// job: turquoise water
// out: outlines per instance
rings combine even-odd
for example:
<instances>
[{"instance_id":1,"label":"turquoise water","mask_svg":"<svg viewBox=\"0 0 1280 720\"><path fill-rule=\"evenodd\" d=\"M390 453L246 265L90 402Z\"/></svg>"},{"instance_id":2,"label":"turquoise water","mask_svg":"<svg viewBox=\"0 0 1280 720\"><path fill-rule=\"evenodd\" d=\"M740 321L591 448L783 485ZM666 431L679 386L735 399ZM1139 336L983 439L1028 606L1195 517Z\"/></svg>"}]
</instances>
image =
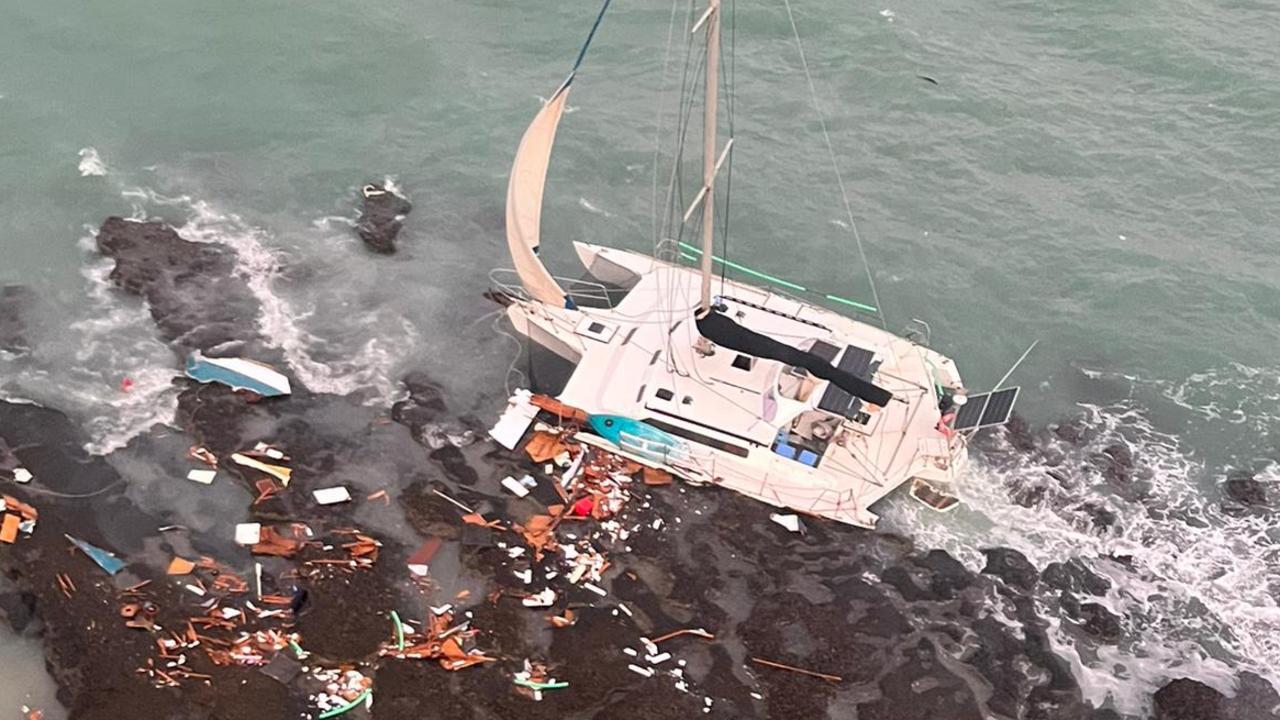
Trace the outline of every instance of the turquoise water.
<instances>
[{"instance_id":1,"label":"turquoise water","mask_svg":"<svg viewBox=\"0 0 1280 720\"><path fill-rule=\"evenodd\" d=\"M1280 322L1280 163L1280 14L1268 3L1175 0L1124 4L793 1L796 19L890 327L923 318L974 389L994 382L1033 339L1041 344L1014 379L1025 387L1020 411L1039 424L1091 407L1097 422L1153 459L1162 497L1209 516L1208 530L1165 526L1126 505L1127 530L1083 551L1102 555L1122 544L1207 548L1194 558L1149 557L1150 582L1162 593L1194 597L1220 619L1263 635L1277 630L1274 529L1216 513L1217 483L1228 467L1247 467L1277 479ZM109 290L90 233L108 214L164 217L193 239L231 243L265 308L260 324L279 340L294 371L312 388L390 398L401 373L418 367L448 380L455 409L488 416L498 408L511 347L491 329L493 306L479 298L491 267L503 265L502 212L507 170L522 128L566 73L597 9L594 3L404 2L51 2L7 7L0 28L0 284L26 284L37 292L31 357L0 359L0 392L66 408L106 451L171 414L175 359L157 338L144 307ZM730 258L816 288L869 298L783 5L740 2L733 27L735 137ZM688 9L659 3L616 2L574 87L548 184L543 246L554 271L577 274L568 241L580 239L647 250L654 243L654 149L660 114L667 38L682 52ZM1042 562L1075 546L1066 509L1016 509L999 493L999 474L977 472L964 511L938 520L903 507L893 516L900 528L968 557L994 535ZM1090 661L1079 676L1118 702L1180 668L1222 685L1229 674L1214 664L1172 665L1187 649L1156 624L1127 655ZM349 228L359 184L389 177L415 204L395 258L366 255ZM1280 646L1240 639L1219 661L1229 665L1280 668ZM1042 537L1019 529L1059 521L1064 530ZM1103 661L1127 663L1133 675L1118 681ZM128 396L116 391L124 376L138 383ZM674 62L664 84L678 86L680 63Z\"/></svg>"}]
</instances>

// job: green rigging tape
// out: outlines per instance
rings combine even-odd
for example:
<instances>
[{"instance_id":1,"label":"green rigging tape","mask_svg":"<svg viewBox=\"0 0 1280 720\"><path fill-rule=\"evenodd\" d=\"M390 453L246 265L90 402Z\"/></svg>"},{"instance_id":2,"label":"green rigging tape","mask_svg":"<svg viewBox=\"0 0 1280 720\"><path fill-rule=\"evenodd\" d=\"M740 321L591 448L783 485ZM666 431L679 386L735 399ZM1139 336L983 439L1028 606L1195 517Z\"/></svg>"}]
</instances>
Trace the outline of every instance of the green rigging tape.
<instances>
[{"instance_id":1,"label":"green rigging tape","mask_svg":"<svg viewBox=\"0 0 1280 720\"><path fill-rule=\"evenodd\" d=\"M354 700L348 704L325 712L317 716L318 720L327 720L330 718L336 717L350 711L365 702L372 694L372 689L365 691Z\"/></svg>"},{"instance_id":2,"label":"green rigging tape","mask_svg":"<svg viewBox=\"0 0 1280 720\"><path fill-rule=\"evenodd\" d=\"M403 624L398 614L395 610L391 610L390 616L394 624L394 628L396 633L397 647L398 651L403 652L405 647L404 630Z\"/></svg>"},{"instance_id":3,"label":"green rigging tape","mask_svg":"<svg viewBox=\"0 0 1280 720\"><path fill-rule=\"evenodd\" d=\"M862 311L874 314L878 314L878 309L873 306L832 294L815 291L795 283L758 271L728 260L712 255L712 260L725 266L780 286L802 292L807 292L821 295L826 299L848 305ZM685 259L696 262L701 254L702 250L685 242L679 242L680 247L684 250L681 254Z\"/></svg>"}]
</instances>

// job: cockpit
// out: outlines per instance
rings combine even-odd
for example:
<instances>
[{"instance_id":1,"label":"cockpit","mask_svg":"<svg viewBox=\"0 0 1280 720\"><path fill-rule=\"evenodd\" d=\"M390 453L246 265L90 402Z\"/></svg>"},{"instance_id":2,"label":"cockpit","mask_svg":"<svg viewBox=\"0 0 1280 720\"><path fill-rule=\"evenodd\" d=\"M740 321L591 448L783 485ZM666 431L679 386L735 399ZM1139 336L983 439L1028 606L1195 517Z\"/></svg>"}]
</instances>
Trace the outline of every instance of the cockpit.
<instances>
[{"instance_id":1,"label":"cockpit","mask_svg":"<svg viewBox=\"0 0 1280 720\"><path fill-rule=\"evenodd\" d=\"M861 400L835 385L815 377L803 368L785 365L779 369L776 389L779 397L804 406L790 423L779 432L772 447L776 454L811 467L817 467L831 442L836 440L845 422L865 426L871 419ZM879 366L875 352L850 345L841 350L830 343L815 339L801 343L800 349L814 354L844 370L870 380ZM821 397L814 403L814 393L825 384Z\"/></svg>"}]
</instances>

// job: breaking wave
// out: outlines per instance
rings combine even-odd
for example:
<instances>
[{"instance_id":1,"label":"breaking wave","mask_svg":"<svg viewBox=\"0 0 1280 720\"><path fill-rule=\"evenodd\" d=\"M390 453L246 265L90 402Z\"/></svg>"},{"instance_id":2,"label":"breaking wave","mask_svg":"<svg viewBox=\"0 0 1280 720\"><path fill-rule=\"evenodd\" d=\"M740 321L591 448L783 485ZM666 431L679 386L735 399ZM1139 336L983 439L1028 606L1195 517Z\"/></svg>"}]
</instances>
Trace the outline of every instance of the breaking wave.
<instances>
[{"instance_id":1,"label":"breaking wave","mask_svg":"<svg viewBox=\"0 0 1280 720\"><path fill-rule=\"evenodd\" d=\"M176 410L177 388L172 384L178 373L173 368L173 353L156 337L154 325L143 303L121 297L109 278L112 262L96 255L93 229L88 227L79 245L91 259L82 271L91 305L87 315L67 325L66 330L43 339L17 369L5 389L6 399L27 398L82 418L91 441L84 446L90 453L105 454L119 448L154 425L172 423Z\"/></svg>"},{"instance_id":2,"label":"breaking wave","mask_svg":"<svg viewBox=\"0 0 1280 720\"><path fill-rule=\"evenodd\" d=\"M67 397L88 410L86 428L92 440L85 447L91 453L105 454L124 446L133 438L156 424L171 424L176 416L178 388L172 382L180 375L173 367L173 354L155 335L154 323L143 303L120 298L118 290L109 278L114 261L99 258L82 271L86 279L95 314L72 323L69 328L80 338L75 355L76 376L84 383L59 389L56 400L60 408ZM92 230L82 240L82 247L92 248L94 235Z\"/></svg>"},{"instance_id":3,"label":"breaking wave","mask_svg":"<svg viewBox=\"0 0 1280 720\"><path fill-rule=\"evenodd\" d=\"M268 233L247 223L236 214L222 211L211 203L184 195L169 197L144 189L127 190L125 195L135 201L134 213L137 218L145 217L148 206L175 208L186 214L186 223L176 229L180 236L191 241L223 244L233 249L237 257L237 271L261 306L257 322L259 333L268 344L281 350L288 366L305 387L313 391L341 395L370 391L370 400L392 398L397 390L390 373L395 358L387 342L366 329L376 320L368 316L351 318L363 330L358 347L342 347L304 327L304 323L316 314L314 308L300 309L275 291L274 287L281 275L287 259L282 251L272 246ZM412 329L402 322L402 332L412 335Z\"/></svg>"},{"instance_id":4,"label":"breaking wave","mask_svg":"<svg viewBox=\"0 0 1280 720\"><path fill-rule=\"evenodd\" d=\"M86 147L79 150L78 154L80 159L78 165L78 169L82 177L97 176L107 176L108 170L106 165L95 148L91 147Z\"/></svg>"},{"instance_id":5,"label":"breaking wave","mask_svg":"<svg viewBox=\"0 0 1280 720\"><path fill-rule=\"evenodd\" d=\"M1192 677L1230 694L1238 670L1250 670L1280 685L1280 532L1273 519L1223 501L1218 481L1227 469L1208 465L1193 448L1153 423L1151 410L1131 398L1108 405L1081 405L1082 417L1069 424L1082 432L1049 433L1032 452L1015 448L1006 434L994 439L994 450L975 454L975 467L955 488L964 506L941 517L908 500L895 504L885 519L913 534L920 545L946 549L976 571L986 563L981 549L1000 545L1021 551L1038 569L1074 558L1112 583L1104 598L1089 598L1121 617L1122 635L1116 644L1099 644L1062 611L1055 590L1037 599L1052 622L1050 635L1058 653L1070 662L1088 700L1098 706L1108 704L1126 715L1144 715L1152 693L1171 678ZM1201 373L1178 383L1146 383L1164 398L1204 419L1247 427L1276 422L1274 396L1280 373L1237 365ZM1280 464L1273 459L1254 466L1258 481L1280 484ZM1107 473L1114 457L1132 458L1131 471ZM1245 392L1235 401L1241 382L1253 383L1258 393ZM1198 439L1194 424L1185 437Z\"/></svg>"},{"instance_id":6,"label":"breaking wave","mask_svg":"<svg viewBox=\"0 0 1280 720\"><path fill-rule=\"evenodd\" d=\"M591 213L600 215L606 217L613 217L613 214L594 205L584 197L579 197L578 202L579 206Z\"/></svg>"}]
</instances>

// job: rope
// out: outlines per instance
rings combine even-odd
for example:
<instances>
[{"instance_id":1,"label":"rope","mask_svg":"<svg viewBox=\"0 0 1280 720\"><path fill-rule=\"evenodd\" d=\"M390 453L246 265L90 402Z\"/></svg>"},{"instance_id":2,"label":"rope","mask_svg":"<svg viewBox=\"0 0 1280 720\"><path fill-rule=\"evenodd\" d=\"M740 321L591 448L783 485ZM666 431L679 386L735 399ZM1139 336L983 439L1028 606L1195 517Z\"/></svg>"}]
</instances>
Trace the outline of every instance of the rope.
<instances>
[{"instance_id":1,"label":"rope","mask_svg":"<svg viewBox=\"0 0 1280 720\"><path fill-rule=\"evenodd\" d=\"M569 75L569 79L571 80L576 73L584 59L587 51L595 35L603 20L605 14L612 0L604 0L603 4L591 29L584 43L581 48ZM569 82L567 79L566 84Z\"/></svg>"},{"instance_id":2,"label":"rope","mask_svg":"<svg viewBox=\"0 0 1280 720\"><path fill-rule=\"evenodd\" d=\"M21 488L21 492L28 492L53 497L64 499L85 499L95 497L115 488L125 482L124 478L120 478L97 490L91 492L81 493L66 493L44 488L29 486L25 486Z\"/></svg>"},{"instance_id":3,"label":"rope","mask_svg":"<svg viewBox=\"0 0 1280 720\"><path fill-rule=\"evenodd\" d=\"M528 387L530 376L516 367L521 356L527 349L521 341L502 327L502 320L505 313L495 313L493 317L492 329L498 334L510 340L515 346L515 351L504 378L504 387L508 397L513 395L511 379L514 374L520 376L523 381L519 384Z\"/></svg>"},{"instance_id":4,"label":"rope","mask_svg":"<svg viewBox=\"0 0 1280 720\"><path fill-rule=\"evenodd\" d=\"M863 246L848 196L847 190L840 170L826 122L819 104L815 85L807 61L794 16L790 0L784 0L784 4L796 44L813 106L819 120L825 143L846 211L849 223L866 276L882 327L888 329L883 308Z\"/></svg>"}]
</instances>

